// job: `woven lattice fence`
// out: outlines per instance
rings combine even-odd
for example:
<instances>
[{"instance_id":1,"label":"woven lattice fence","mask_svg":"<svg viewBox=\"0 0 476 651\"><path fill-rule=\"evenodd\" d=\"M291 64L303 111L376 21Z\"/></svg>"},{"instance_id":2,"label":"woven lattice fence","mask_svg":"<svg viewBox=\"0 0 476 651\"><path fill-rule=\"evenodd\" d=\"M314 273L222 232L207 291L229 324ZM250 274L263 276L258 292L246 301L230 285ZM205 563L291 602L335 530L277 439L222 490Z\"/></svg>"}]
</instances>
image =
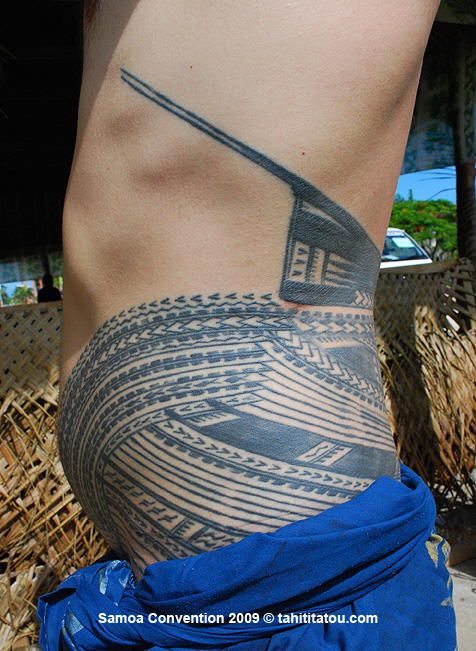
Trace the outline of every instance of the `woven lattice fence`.
<instances>
[{"instance_id":1,"label":"woven lattice fence","mask_svg":"<svg viewBox=\"0 0 476 651\"><path fill-rule=\"evenodd\" d=\"M59 375L58 365L62 309L61 302L31 304L0 308L0 330L1 354L0 377L0 398L4 398L10 389L37 395L46 395L54 401L57 399Z\"/></svg>"},{"instance_id":2,"label":"woven lattice fence","mask_svg":"<svg viewBox=\"0 0 476 651\"><path fill-rule=\"evenodd\" d=\"M476 487L471 475L475 467L476 453L476 307L474 287L474 267L468 261L459 263L442 263L412 268L404 273L386 272L381 274L377 293L376 320L379 350L389 416L401 458L426 480L440 504L458 500L463 503L474 502L476 495Z\"/></svg>"},{"instance_id":3,"label":"woven lattice fence","mask_svg":"<svg viewBox=\"0 0 476 651\"><path fill-rule=\"evenodd\" d=\"M36 639L35 603L38 595L47 591L75 569L100 557L106 550L104 543L82 512L65 481L56 451L54 431L57 409L59 336L61 320L61 304L54 303L0 309L1 364L0 369L0 489L2 496L0 519L0 649L27 649ZM378 289L376 317L379 347L389 414L401 457L426 479L440 502L444 499L469 503L474 501L475 489L471 476L475 461L476 417L475 413L476 345L476 311L473 267L467 261L382 273Z\"/></svg>"}]
</instances>

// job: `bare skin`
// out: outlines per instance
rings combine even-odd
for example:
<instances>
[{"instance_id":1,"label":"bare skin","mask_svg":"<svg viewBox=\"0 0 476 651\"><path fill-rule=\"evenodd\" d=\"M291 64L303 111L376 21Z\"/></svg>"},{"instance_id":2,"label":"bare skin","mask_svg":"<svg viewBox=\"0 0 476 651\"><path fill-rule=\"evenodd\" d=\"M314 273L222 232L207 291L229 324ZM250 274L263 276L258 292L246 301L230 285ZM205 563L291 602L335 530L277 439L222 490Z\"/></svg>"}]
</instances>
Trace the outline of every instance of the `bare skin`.
<instances>
[{"instance_id":1,"label":"bare skin","mask_svg":"<svg viewBox=\"0 0 476 651\"><path fill-rule=\"evenodd\" d=\"M65 289L61 360L61 391L75 366L76 378L65 387L85 392L88 363L101 377L100 346L105 321L117 328L142 327L134 306L183 296L190 309L196 309L191 296L261 296L252 309L266 323L259 332L261 349L273 357L278 347L274 311L283 311L288 342L298 333L307 340L306 364L311 357L314 370L322 372L323 342L317 338L318 328L349 332L354 343L333 341L327 364L351 368L361 393L348 398L350 431L362 430L362 443L369 453L333 451L340 474L366 480L344 495L327 494L326 504L296 508L303 496L290 487L288 496L294 520L350 498L376 476L394 472L396 459L385 417L371 329L363 333L359 319L371 318L371 303L350 299L302 299L303 294L279 291L294 199L286 183L140 93L145 84L309 183L349 215L343 226L358 234L336 244L328 233L322 248L336 250L340 260L353 255L349 242L369 252L357 260L358 273L347 282L368 298L377 268L374 261L383 242L410 123L424 49L439 2L432 0L394 2L371 0L359 3L358 13L348 2L322 0L286 2L266 1L104 0L86 39L84 75L79 109L77 143L64 212ZM140 549L136 538L127 535L118 519L113 528L99 522L112 544L131 557L138 572L153 559L182 555L213 546L181 547L177 539ZM340 421L334 413L329 431L318 433L328 395L299 429L333 438L351 449L352 435L336 431L346 424L345 408ZM73 486L97 520L107 498L98 473L90 490L81 476L72 479ZM259 398L270 400L270 387L278 379L280 362L269 358ZM282 400L290 409L295 398L294 372L287 365ZM64 416L59 431L64 450L77 434ZM271 420L296 432L296 422L277 409ZM299 451L295 464L319 465L318 454ZM260 514L259 526L272 530L287 520ZM220 538L219 546L255 529L247 524ZM237 515L231 506L213 521L218 528ZM355 342L367 346L365 355L344 357ZM114 465L116 486L123 466L132 467L125 457ZM177 410L179 384L160 386L174 393ZM83 352L96 332L90 360ZM94 391L100 392L109 380L106 372ZM371 393L374 403L365 414L362 406ZM263 419L263 414L248 406L246 414ZM312 313L311 339L308 325L302 311ZM216 299L207 318L217 318ZM346 467L343 460L353 454L357 460ZM352 389L339 384L342 399ZM372 446L382 450L380 458L371 455ZM155 494L156 504L165 504L165 497ZM154 449L148 438L147 446L149 459ZM306 384L315 371L308 366ZM120 311L132 310L121 322ZM235 323L237 337L244 331ZM159 381L148 377L148 387ZM327 383L322 377L316 391ZM280 460L292 465L293 457ZM172 426L167 435L178 435ZM177 513L186 513L177 502ZM137 502L129 507L137 514Z\"/></svg>"},{"instance_id":2,"label":"bare skin","mask_svg":"<svg viewBox=\"0 0 476 651\"><path fill-rule=\"evenodd\" d=\"M185 105L192 105L195 110L303 175L358 218L378 246L382 245L410 122L423 52L438 2L363 2L356 13L346 2L174 2L104 0L87 41L76 149L64 213L65 287L62 379L66 376L95 327L120 308L159 296L204 291L247 290L251 283L265 291L273 291L280 266L288 215L274 209L286 192L264 174L259 178L230 154L186 129L181 123L124 93L119 81L119 68L125 62ZM169 231L180 220L180 241Z\"/></svg>"}]
</instances>

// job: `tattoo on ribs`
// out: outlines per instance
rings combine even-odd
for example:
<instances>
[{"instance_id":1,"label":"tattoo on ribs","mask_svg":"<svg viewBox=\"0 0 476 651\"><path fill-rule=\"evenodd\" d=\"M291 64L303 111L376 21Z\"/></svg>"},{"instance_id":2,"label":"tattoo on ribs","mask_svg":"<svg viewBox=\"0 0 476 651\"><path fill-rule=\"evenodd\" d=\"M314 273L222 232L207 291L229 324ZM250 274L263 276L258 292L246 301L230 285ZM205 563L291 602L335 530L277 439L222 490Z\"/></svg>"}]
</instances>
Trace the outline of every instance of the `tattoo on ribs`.
<instances>
[{"instance_id":1,"label":"tattoo on ribs","mask_svg":"<svg viewBox=\"0 0 476 651\"><path fill-rule=\"evenodd\" d=\"M294 204L289 227L279 296L286 301L311 305L355 306L372 307L381 254L365 230L354 217L310 183L246 144L229 135L193 112L181 106L127 70L121 67L121 79L139 94L261 167L289 186L294 196Z\"/></svg>"},{"instance_id":2,"label":"tattoo on ribs","mask_svg":"<svg viewBox=\"0 0 476 651\"><path fill-rule=\"evenodd\" d=\"M134 558L139 571L153 560L186 556L221 547L255 531L269 531L347 500L366 488L378 475L395 473L395 453L384 408L371 311L285 309L272 295L217 295L197 296L147 302L118 313L101 324L83 350L65 385L59 417L58 435L63 463L76 495L113 547Z\"/></svg>"}]
</instances>

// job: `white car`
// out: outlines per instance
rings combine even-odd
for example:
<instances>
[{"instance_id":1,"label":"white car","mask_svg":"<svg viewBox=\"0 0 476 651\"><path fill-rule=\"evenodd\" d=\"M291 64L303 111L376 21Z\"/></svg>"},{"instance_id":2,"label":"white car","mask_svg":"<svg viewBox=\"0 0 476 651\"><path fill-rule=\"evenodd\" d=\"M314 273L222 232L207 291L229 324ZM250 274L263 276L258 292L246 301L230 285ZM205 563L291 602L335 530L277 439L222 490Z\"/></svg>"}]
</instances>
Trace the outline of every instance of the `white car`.
<instances>
[{"instance_id":1,"label":"white car","mask_svg":"<svg viewBox=\"0 0 476 651\"><path fill-rule=\"evenodd\" d=\"M432 260L420 245L403 230L396 228L388 228L385 240L381 261L380 268L392 268L408 266L430 264Z\"/></svg>"}]
</instances>

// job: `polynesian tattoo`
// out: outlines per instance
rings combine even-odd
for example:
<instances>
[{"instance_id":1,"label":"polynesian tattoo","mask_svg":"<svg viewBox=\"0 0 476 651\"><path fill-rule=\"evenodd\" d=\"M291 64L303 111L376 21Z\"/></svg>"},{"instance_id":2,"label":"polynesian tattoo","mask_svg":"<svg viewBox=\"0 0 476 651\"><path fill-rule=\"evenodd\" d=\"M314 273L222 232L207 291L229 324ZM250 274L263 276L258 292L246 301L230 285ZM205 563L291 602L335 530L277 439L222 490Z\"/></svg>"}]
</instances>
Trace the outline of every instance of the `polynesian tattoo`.
<instances>
[{"instance_id":1,"label":"polynesian tattoo","mask_svg":"<svg viewBox=\"0 0 476 651\"><path fill-rule=\"evenodd\" d=\"M123 311L102 323L82 352L65 385L59 423L60 449L65 470L77 497L113 547L134 558L140 569L153 560L185 556L221 547L255 531L268 531L352 498L381 474L395 474L396 458L383 403L372 315L282 308L271 296L212 296L148 302Z\"/></svg>"},{"instance_id":2,"label":"polynesian tattoo","mask_svg":"<svg viewBox=\"0 0 476 651\"><path fill-rule=\"evenodd\" d=\"M295 197L279 294L236 294L166 298L137 305L108 318L95 330L66 381L61 398L58 428L61 459L76 496L114 549L130 559L139 574L149 562L206 552L236 541L253 532L265 532L318 513L357 495L383 474L398 476L397 458L385 409L371 309L381 254L356 220L309 183L183 108L122 69L122 80L141 94L288 183ZM305 310L283 304L282 300L314 306Z\"/></svg>"},{"instance_id":3,"label":"polynesian tattoo","mask_svg":"<svg viewBox=\"0 0 476 651\"><path fill-rule=\"evenodd\" d=\"M289 185L294 195L294 203L288 233L279 297L286 301L312 305L337 305L372 306L381 257L381 253L365 230L355 218L310 183L249 146L227 134L191 111L184 108L126 70L121 68L121 78L138 93L266 170L277 178Z\"/></svg>"}]
</instances>

